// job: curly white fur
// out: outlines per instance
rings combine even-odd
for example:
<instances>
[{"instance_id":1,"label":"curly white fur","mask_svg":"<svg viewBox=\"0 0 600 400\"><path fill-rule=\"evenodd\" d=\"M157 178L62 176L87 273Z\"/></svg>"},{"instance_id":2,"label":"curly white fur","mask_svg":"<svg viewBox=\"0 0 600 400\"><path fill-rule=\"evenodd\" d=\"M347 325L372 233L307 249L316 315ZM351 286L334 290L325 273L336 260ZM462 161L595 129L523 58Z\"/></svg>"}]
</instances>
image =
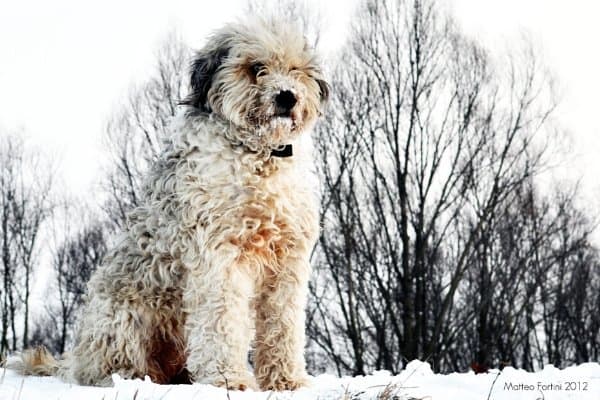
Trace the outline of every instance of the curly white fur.
<instances>
[{"instance_id":1,"label":"curly white fur","mask_svg":"<svg viewBox=\"0 0 600 400\"><path fill-rule=\"evenodd\" d=\"M151 377L155 382L168 383L188 372L192 381L228 386L232 388L294 389L307 383L304 358L304 309L310 268L309 256L318 235L317 181L313 169L310 130L328 93L314 56L301 35L286 24L256 21L244 24L232 24L217 32L198 55L192 69L192 92L185 103L189 106L174 120L162 156L147 181L143 204L130 212L126 230L89 283L89 298L79 322L75 349L59 363L57 374L83 384L109 384L112 372L127 377ZM296 102L291 110L282 110L275 98L283 91L293 92ZM271 150L292 143L294 155L288 158L272 157ZM247 367L248 351L254 341L254 377Z\"/></svg>"}]
</instances>

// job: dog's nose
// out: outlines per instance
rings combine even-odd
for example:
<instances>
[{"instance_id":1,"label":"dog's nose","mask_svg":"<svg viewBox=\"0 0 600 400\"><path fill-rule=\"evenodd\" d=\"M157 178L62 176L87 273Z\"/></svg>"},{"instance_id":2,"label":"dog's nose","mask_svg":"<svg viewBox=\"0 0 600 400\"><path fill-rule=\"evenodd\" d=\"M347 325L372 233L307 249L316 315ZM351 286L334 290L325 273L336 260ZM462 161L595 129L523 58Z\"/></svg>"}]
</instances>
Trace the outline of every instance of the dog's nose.
<instances>
[{"instance_id":1,"label":"dog's nose","mask_svg":"<svg viewBox=\"0 0 600 400\"><path fill-rule=\"evenodd\" d=\"M294 106L297 102L295 95L291 91L287 90L283 90L276 95L275 100L277 106L282 108L286 111L290 111Z\"/></svg>"}]
</instances>

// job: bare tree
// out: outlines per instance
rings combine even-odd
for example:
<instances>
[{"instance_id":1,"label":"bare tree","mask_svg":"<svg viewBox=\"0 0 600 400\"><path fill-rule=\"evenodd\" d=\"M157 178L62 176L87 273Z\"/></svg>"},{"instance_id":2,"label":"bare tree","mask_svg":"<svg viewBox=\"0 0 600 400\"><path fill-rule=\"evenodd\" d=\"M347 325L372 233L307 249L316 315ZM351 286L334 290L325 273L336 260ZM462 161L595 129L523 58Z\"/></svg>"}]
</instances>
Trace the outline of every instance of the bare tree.
<instances>
[{"instance_id":1,"label":"bare tree","mask_svg":"<svg viewBox=\"0 0 600 400\"><path fill-rule=\"evenodd\" d=\"M469 327L457 333L457 344L442 356L452 365L472 365L476 371L504 365L513 365L528 369L540 368L550 360L557 366L562 366L567 359L575 363L573 337L569 333L576 326L586 333L577 337L591 349L599 333L592 316L577 322L568 316L576 314L577 307L561 296L569 286L566 282L573 282L581 294L573 297L579 299L584 308L596 301L593 289L600 272L594 277L593 269L597 262L597 252L589 243L594 226L575 206L576 190L556 189L546 197L531 183L516 190L514 201L504 204L492 222L491 228L482 232L472 259L472 267L466 272L466 283L460 289L460 306L454 314L455 324L461 323ZM578 278L581 272L590 280L583 284ZM562 326L565 331L557 332L555 326ZM581 357L590 357L584 352ZM574 291L568 290L570 296Z\"/></svg>"},{"instance_id":2,"label":"bare tree","mask_svg":"<svg viewBox=\"0 0 600 400\"><path fill-rule=\"evenodd\" d=\"M26 148L23 140L20 136L3 134L0 144L0 208L1 212L0 235L2 242L2 336L0 344L0 352L17 349L17 338L19 333L15 325L18 308L22 306L22 346L27 347L29 334L29 306L31 291L31 279L41 246L44 225L51 216L53 207L50 195L53 181L53 169L48 161L35 151ZM9 335L13 342L9 344Z\"/></svg>"},{"instance_id":3,"label":"bare tree","mask_svg":"<svg viewBox=\"0 0 600 400\"><path fill-rule=\"evenodd\" d=\"M304 34L309 44L314 47L317 47L321 38L323 22L323 17L317 8L312 4L305 0L300 1L296 0L271 0L265 1L251 0L247 0L246 5L246 11L254 15L275 18L279 21L283 20L287 23L297 23Z\"/></svg>"},{"instance_id":4,"label":"bare tree","mask_svg":"<svg viewBox=\"0 0 600 400\"><path fill-rule=\"evenodd\" d=\"M309 313L309 335L314 345L327 354L339 371L361 374L378 367L398 372L405 359L429 359L437 369L453 367L444 356L467 327L454 317L460 291L483 240L504 206L515 201L517 191L541 170L546 145L539 135L549 127L548 118L555 106L552 100L552 84L530 51L527 58L512 57L504 70L491 62L485 50L460 34L452 19L439 13L435 1L366 1L355 19L351 40L333 79L334 97L318 136L324 185L322 219L323 229L315 259L319 273L310 286L313 299Z\"/></svg>"},{"instance_id":5,"label":"bare tree","mask_svg":"<svg viewBox=\"0 0 600 400\"><path fill-rule=\"evenodd\" d=\"M562 189L557 191L552 200L555 208L554 219L558 229L547 244L546 251L553 261L544 274L540 276L541 283L539 292L544 341L544 361L560 366L597 360L600 355L600 316L597 311L600 304L600 256L597 247L592 245L592 234L597 223L575 206L577 199L571 191Z\"/></svg>"},{"instance_id":6,"label":"bare tree","mask_svg":"<svg viewBox=\"0 0 600 400\"><path fill-rule=\"evenodd\" d=\"M162 141L167 132L170 119L176 114L178 102L183 99L188 82L187 76L189 51L177 34L171 33L164 41L157 51L156 69L150 77L132 87L122 105L114 113L106 124L105 141L110 160L103 185L109 197L103 207L109 219L116 226L122 226L125 220L126 211L139 204L143 181L150 164L155 161L161 150Z\"/></svg>"},{"instance_id":7,"label":"bare tree","mask_svg":"<svg viewBox=\"0 0 600 400\"><path fill-rule=\"evenodd\" d=\"M100 264L107 250L106 228L104 223L87 211L88 207L77 207L69 203L64 203L62 214L54 233L54 244L52 254L52 265L56 283L50 287L50 292L57 294L59 304L47 304L46 309L48 316L37 328L41 333L48 324L56 328L50 343L44 342L51 349L58 353L63 353L69 340L79 307L83 304L88 282L92 274Z\"/></svg>"},{"instance_id":8,"label":"bare tree","mask_svg":"<svg viewBox=\"0 0 600 400\"><path fill-rule=\"evenodd\" d=\"M53 315L47 313L38 315L35 322L32 327L31 337L29 342L31 346L43 346L58 355L61 344L60 330L57 320L53 319Z\"/></svg>"}]
</instances>

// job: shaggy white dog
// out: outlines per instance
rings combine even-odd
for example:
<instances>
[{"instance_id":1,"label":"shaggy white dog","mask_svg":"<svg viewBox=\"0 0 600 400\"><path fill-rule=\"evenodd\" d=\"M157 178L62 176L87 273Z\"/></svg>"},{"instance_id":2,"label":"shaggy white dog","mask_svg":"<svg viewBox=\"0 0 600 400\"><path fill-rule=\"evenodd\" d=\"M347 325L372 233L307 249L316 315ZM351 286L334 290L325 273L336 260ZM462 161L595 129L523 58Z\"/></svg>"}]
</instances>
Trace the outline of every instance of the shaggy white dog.
<instances>
[{"instance_id":1,"label":"shaggy white dog","mask_svg":"<svg viewBox=\"0 0 600 400\"><path fill-rule=\"evenodd\" d=\"M306 383L304 355L304 311L310 267L309 256L318 235L316 179L312 173L310 130L329 92L313 53L303 36L288 24L258 21L229 25L210 36L207 46L198 53L191 70L191 93L183 103L186 111L175 119L160 161L154 165L146 186L143 204L129 213L126 231L89 282L89 297L79 320L75 349L58 362L42 349L23 354L23 370L27 373L52 373L82 384L110 384L112 372L128 378L150 376L154 382L166 383L184 379L241 389L257 387L276 390L295 389ZM247 360L252 341L254 345L254 375L248 370Z\"/></svg>"}]
</instances>

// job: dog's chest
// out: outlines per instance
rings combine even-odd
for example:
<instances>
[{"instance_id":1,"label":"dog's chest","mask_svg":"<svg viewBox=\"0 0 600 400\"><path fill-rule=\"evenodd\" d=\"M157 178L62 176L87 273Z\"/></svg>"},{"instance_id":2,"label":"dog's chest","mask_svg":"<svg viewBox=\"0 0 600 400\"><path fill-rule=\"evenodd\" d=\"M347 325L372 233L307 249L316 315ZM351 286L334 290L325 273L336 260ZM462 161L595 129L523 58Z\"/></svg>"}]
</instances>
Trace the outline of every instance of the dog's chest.
<instances>
[{"instance_id":1,"label":"dog's chest","mask_svg":"<svg viewBox=\"0 0 600 400\"><path fill-rule=\"evenodd\" d=\"M318 228L318 210L315 196L305 175L300 174L295 170L277 170L269 175L255 171L241 169L231 170L228 176L213 180L213 185L207 187L203 194L206 198L205 205L210 206L204 209L201 217L204 236L210 247L222 244L232 245L238 252L241 260L275 269L290 255L310 252L316 240Z\"/></svg>"},{"instance_id":2,"label":"dog's chest","mask_svg":"<svg viewBox=\"0 0 600 400\"><path fill-rule=\"evenodd\" d=\"M264 178L247 180L242 186L237 215L237 231L233 238L233 243L241 247L243 258L257 258L262 264L273 264L299 251L303 252L308 248L312 248L317 235L317 211L314 197L304 183L291 174L281 174Z\"/></svg>"},{"instance_id":3,"label":"dog's chest","mask_svg":"<svg viewBox=\"0 0 600 400\"><path fill-rule=\"evenodd\" d=\"M179 164L183 167L178 173L180 185L178 193L184 208L181 213L182 229L196 228L193 236L197 241L201 253L217 250L236 251L241 261L274 269L283 264L287 257L310 252L316 240L318 231L318 210L314 188L316 180L299 164L283 163L265 165L271 168L255 168L263 165L249 157L243 158L232 154L227 156L199 157L191 162Z\"/></svg>"}]
</instances>

